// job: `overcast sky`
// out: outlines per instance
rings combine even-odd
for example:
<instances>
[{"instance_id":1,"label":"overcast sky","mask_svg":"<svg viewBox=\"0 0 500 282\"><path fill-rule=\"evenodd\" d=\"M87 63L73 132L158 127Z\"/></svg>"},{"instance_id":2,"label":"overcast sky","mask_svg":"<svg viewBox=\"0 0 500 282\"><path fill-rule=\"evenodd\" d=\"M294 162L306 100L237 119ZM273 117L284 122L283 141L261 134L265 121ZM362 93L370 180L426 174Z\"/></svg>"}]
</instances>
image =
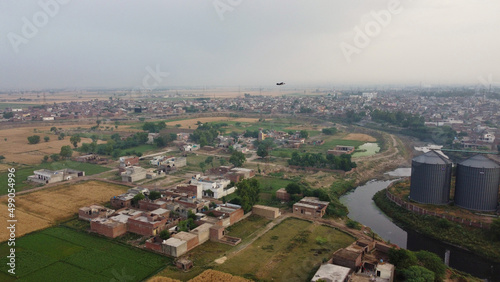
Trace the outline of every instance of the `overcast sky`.
<instances>
[{"instance_id":1,"label":"overcast sky","mask_svg":"<svg viewBox=\"0 0 500 282\"><path fill-rule=\"evenodd\" d=\"M349 84L479 84L481 80L496 83L500 78L500 1L427 0L417 1L401 0L400 4L385 0L348 1L344 0L282 1L258 0L159 1L91 0L49 0L33 1L1 0L0 5L0 89L17 89L107 87L136 87L213 86L270 86L282 80L289 85L303 86ZM40 3L53 3L46 7Z\"/></svg>"}]
</instances>

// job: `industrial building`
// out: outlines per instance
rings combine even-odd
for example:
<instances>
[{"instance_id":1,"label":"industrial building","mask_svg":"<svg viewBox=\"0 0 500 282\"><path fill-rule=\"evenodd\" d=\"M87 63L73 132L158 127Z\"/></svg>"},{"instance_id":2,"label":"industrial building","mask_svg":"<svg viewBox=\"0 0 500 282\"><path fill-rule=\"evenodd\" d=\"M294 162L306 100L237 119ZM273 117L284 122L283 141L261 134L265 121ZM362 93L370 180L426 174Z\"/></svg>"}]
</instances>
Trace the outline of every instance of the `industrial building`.
<instances>
[{"instance_id":1,"label":"industrial building","mask_svg":"<svg viewBox=\"0 0 500 282\"><path fill-rule=\"evenodd\" d=\"M434 151L430 151L422 155L413 158L412 163L410 194L410 199L419 203L428 204L447 204L449 200L452 169L452 162L442 155L437 153Z\"/></svg>"},{"instance_id":2,"label":"industrial building","mask_svg":"<svg viewBox=\"0 0 500 282\"><path fill-rule=\"evenodd\" d=\"M500 167L498 164L482 155L476 155L458 164L456 174L456 184L454 200L456 205L467 209L481 211L494 211L497 209L498 201L498 196L500 177Z\"/></svg>"}]
</instances>

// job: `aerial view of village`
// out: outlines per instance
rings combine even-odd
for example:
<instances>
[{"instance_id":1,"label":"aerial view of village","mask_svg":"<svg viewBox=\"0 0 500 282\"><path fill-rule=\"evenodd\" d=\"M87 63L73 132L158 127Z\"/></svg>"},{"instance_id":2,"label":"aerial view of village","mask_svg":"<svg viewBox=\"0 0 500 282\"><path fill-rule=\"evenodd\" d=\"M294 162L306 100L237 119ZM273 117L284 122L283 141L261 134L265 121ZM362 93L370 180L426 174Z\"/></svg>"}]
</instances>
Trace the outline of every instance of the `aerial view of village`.
<instances>
[{"instance_id":1,"label":"aerial view of village","mask_svg":"<svg viewBox=\"0 0 500 282\"><path fill-rule=\"evenodd\" d=\"M500 281L500 81L498 32L500 3L461 1L287 1L150 1L84 1L43 0L27 4L9 0L1 4L0 98L0 281L138 281L159 282L182 281L413 281Z\"/></svg>"}]
</instances>

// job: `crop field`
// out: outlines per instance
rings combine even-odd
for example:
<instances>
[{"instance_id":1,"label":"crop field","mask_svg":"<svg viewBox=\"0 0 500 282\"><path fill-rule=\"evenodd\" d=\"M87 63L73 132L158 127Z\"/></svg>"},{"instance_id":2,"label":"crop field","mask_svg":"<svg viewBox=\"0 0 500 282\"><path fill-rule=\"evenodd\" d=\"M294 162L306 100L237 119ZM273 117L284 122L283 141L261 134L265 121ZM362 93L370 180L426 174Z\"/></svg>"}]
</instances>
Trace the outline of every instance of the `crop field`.
<instances>
[{"instance_id":1,"label":"crop field","mask_svg":"<svg viewBox=\"0 0 500 282\"><path fill-rule=\"evenodd\" d=\"M354 133L350 133L343 138L345 140L354 140L368 142L375 142L376 140L375 138L371 136L366 134Z\"/></svg>"},{"instance_id":2,"label":"crop field","mask_svg":"<svg viewBox=\"0 0 500 282\"><path fill-rule=\"evenodd\" d=\"M16 187L16 191L19 192L28 188L35 187L40 184L30 182L26 180L28 176L33 175L34 170L44 169L57 170L67 168L86 171L85 172L86 175L92 175L104 172L110 170L109 168L94 164L84 163L68 160L63 161L43 163L36 166L17 169L15 173ZM7 183L8 174L3 172L0 176L0 183ZM6 194L6 189L2 189L0 192L0 195Z\"/></svg>"},{"instance_id":3,"label":"crop field","mask_svg":"<svg viewBox=\"0 0 500 282\"><path fill-rule=\"evenodd\" d=\"M321 263L323 259L327 258L337 249L345 247L354 242L354 238L335 229L325 226L298 219L289 218L273 228L245 249L213 269L256 280L260 279L268 281L272 280L281 281L307 281L316 269Z\"/></svg>"},{"instance_id":4,"label":"crop field","mask_svg":"<svg viewBox=\"0 0 500 282\"><path fill-rule=\"evenodd\" d=\"M97 181L87 181L74 184L63 184L31 193L16 196L16 218L18 221L16 232L18 237L31 232L51 226L58 222L71 217L78 212L79 208L87 205L107 202L111 197L125 192L129 187ZM7 209L7 199L3 198L0 205L0 220L5 222L8 218ZM3 231L0 235L0 241L4 241L8 239L8 233Z\"/></svg>"},{"instance_id":5,"label":"crop field","mask_svg":"<svg viewBox=\"0 0 500 282\"><path fill-rule=\"evenodd\" d=\"M255 118L242 118L222 117L202 117L198 118L181 120L168 121L166 122L167 126L175 126L180 123L182 129L183 128L187 128L196 129L197 127L197 122L200 121L201 123L214 122L226 122L233 121L231 122L252 123L253 123L259 120Z\"/></svg>"},{"instance_id":6,"label":"crop field","mask_svg":"<svg viewBox=\"0 0 500 282\"><path fill-rule=\"evenodd\" d=\"M166 265L171 263L171 259L166 257L119 244L107 239L97 237L62 227L54 227L22 237L16 240L16 278L20 281L119 281L124 277L128 277L127 281L139 281L144 279ZM7 257L9 248L5 242L0 247L0 281L15 281L14 277L8 274Z\"/></svg>"},{"instance_id":7,"label":"crop field","mask_svg":"<svg viewBox=\"0 0 500 282\"><path fill-rule=\"evenodd\" d=\"M4 129L0 130L0 155L3 155L5 158L4 162L27 164L36 164L40 163L45 155L58 154L62 146L69 145L73 147L70 142L70 137L66 137L62 140L58 140L58 136L50 132L50 127L20 127L16 128ZM27 138L27 137L34 135L40 135L40 142L37 144L29 144ZM81 138L81 143L90 143L93 141L89 138ZM56 126L64 129L71 128L76 128L76 126L60 126ZM47 142L43 141L46 135L51 139Z\"/></svg>"}]
</instances>

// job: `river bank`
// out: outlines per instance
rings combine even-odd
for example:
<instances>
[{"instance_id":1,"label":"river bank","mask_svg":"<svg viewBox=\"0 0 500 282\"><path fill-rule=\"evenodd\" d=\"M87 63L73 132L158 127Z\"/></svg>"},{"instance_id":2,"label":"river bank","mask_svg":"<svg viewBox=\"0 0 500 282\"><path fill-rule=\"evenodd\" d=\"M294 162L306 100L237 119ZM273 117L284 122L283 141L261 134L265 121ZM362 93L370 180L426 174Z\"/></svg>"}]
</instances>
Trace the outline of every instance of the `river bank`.
<instances>
[{"instance_id":1,"label":"river bank","mask_svg":"<svg viewBox=\"0 0 500 282\"><path fill-rule=\"evenodd\" d=\"M449 266L456 269L490 281L500 281L500 263L485 259L464 249L458 248L429 237L415 231L397 222L397 224L382 211L377 206L372 199L375 194L379 191L383 191L389 185L401 177L408 176L411 171L409 168L402 168L385 174L382 178L392 178L389 180L371 180L362 185L355 188L341 197L340 201L348 208L349 212L348 217L359 222L364 225L369 227L376 233L385 240L407 249L414 251L427 250L435 253L443 259L448 251L449 257ZM464 236L460 234L457 238Z\"/></svg>"}]
</instances>

